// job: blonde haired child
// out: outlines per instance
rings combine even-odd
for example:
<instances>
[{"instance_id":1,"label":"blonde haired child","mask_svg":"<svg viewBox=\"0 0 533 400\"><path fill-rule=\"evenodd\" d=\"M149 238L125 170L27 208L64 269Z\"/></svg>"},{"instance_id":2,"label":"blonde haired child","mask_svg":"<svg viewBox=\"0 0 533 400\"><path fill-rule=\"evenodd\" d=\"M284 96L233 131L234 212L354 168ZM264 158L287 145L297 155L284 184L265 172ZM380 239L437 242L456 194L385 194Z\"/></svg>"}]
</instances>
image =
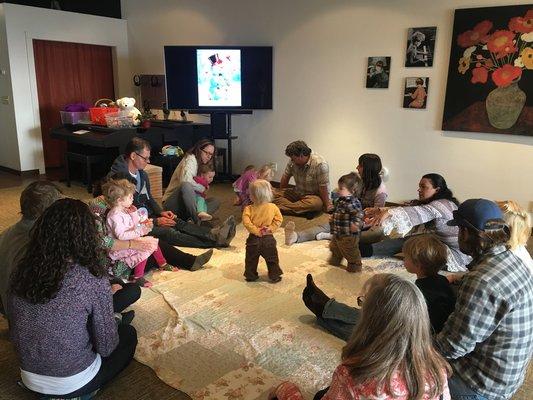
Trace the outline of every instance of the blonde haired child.
<instances>
[{"instance_id":1,"label":"blonde haired child","mask_svg":"<svg viewBox=\"0 0 533 400\"><path fill-rule=\"evenodd\" d=\"M136 239L147 234L152 228L152 221L148 219L143 220L136 208L132 205L133 201L133 195L136 186L124 178L119 180L110 180L101 187L106 201L111 207L107 215L106 224L110 235L116 239L121 240L129 240ZM151 287L152 283L143 278L145 268L148 257L153 254L154 257L161 270L173 271L177 269L167 264L159 246L154 252L130 249L120 250L109 250L109 257L113 260L120 260L133 269L133 277L132 281L136 282L143 287Z\"/></svg>"},{"instance_id":2,"label":"blonde haired child","mask_svg":"<svg viewBox=\"0 0 533 400\"><path fill-rule=\"evenodd\" d=\"M249 185L257 179L261 179L265 180L269 182L273 179L274 174L271 164L265 164L257 171L254 166L251 165L247 167L239 179L234 182L233 186L237 196L236 200L234 201L234 205L239 205L243 208L251 203L249 191Z\"/></svg>"},{"instance_id":3,"label":"blonde haired child","mask_svg":"<svg viewBox=\"0 0 533 400\"><path fill-rule=\"evenodd\" d=\"M508 225L511 231L510 238L508 242L511 251L525 263L533 273L533 260L526 248L527 241L531 235L532 225L530 215L514 201L510 200L511 201L501 201L497 202L498 205L503 212L503 218Z\"/></svg>"},{"instance_id":4,"label":"blonde haired child","mask_svg":"<svg viewBox=\"0 0 533 400\"><path fill-rule=\"evenodd\" d=\"M276 241L273 236L274 231L280 227L283 220L281 213L278 207L270 202L273 198L272 188L269 182L261 179L257 179L250 184L249 189L252 204L245 206L242 217L243 224L250 234L246 242L246 249L245 270L244 274L246 281L250 282L258 280L257 268L260 255L265 259L267 265L270 282L275 283L279 282L283 273L279 265L279 260L276 245Z\"/></svg>"}]
</instances>

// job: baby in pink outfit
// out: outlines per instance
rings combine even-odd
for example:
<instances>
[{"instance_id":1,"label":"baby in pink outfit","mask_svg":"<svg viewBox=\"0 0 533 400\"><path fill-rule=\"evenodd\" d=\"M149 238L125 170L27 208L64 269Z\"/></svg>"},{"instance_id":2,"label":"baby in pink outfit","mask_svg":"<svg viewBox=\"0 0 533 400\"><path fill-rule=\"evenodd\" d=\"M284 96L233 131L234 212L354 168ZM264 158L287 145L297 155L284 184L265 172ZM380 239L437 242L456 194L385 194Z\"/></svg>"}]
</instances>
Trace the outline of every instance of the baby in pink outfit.
<instances>
[{"instance_id":1,"label":"baby in pink outfit","mask_svg":"<svg viewBox=\"0 0 533 400\"><path fill-rule=\"evenodd\" d=\"M132 183L125 179L119 180L112 180L103 185L103 193L107 202L111 208L107 215L106 222L109 234L116 239L126 241L136 239L149 233L153 226L153 222L145 217L143 218L138 211L132 204L135 187ZM147 260L152 253L161 270L174 271L179 269L169 266L159 247L153 252L130 249L118 250L109 250L109 257L113 260L120 260L133 269L133 277L132 281L136 282L143 287L151 287L152 283L143 278Z\"/></svg>"}]
</instances>

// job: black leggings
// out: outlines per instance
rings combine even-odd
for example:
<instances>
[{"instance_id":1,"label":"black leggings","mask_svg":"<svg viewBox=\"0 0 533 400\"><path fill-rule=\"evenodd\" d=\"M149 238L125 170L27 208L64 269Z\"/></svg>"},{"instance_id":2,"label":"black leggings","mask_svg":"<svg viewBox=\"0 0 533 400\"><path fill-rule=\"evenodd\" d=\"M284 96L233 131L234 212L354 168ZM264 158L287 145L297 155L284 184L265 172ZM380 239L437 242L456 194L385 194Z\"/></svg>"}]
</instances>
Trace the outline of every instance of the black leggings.
<instances>
[{"instance_id":1,"label":"black leggings","mask_svg":"<svg viewBox=\"0 0 533 400\"><path fill-rule=\"evenodd\" d=\"M82 396L90 394L103 387L117 376L123 370L127 367L133 358L137 344L137 333L134 327L130 325L118 325L119 343L115 349L108 357L102 358L102 363L100 369L93 379L81 388L71 393L65 395L59 396L54 395L53 397L62 398L69 398Z\"/></svg>"},{"instance_id":2,"label":"black leggings","mask_svg":"<svg viewBox=\"0 0 533 400\"><path fill-rule=\"evenodd\" d=\"M118 283L123 287L113 294L113 307L115 313L120 313L129 306L134 303L139 299L141 294L141 290L138 284L134 283Z\"/></svg>"}]
</instances>

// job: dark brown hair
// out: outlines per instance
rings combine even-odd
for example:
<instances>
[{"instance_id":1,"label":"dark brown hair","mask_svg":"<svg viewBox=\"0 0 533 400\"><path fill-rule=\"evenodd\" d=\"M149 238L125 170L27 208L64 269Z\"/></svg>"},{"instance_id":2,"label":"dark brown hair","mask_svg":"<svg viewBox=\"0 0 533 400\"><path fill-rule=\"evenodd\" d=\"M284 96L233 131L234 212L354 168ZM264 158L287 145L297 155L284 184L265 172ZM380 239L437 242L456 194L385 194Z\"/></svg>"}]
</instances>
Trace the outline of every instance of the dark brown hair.
<instances>
[{"instance_id":1,"label":"dark brown hair","mask_svg":"<svg viewBox=\"0 0 533 400\"><path fill-rule=\"evenodd\" d=\"M511 235L511 232L509 227L503 219L491 219L486 222L485 225L484 231L480 231L469 227L460 227L460 229L466 230L468 234L466 240L465 244L471 256L475 259L482 256L493 247L501 245L507 245Z\"/></svg>"},{"instance_id":2,"label":"dark brown hair","mask_svg":"<svg viewBox=\"0 0 533 400\"><path fill-rule=\"evenodd\" d=\"M195 156L198 161L198 164L201 165L201 151L205 149L208 146L213 146L215 150L214 153L215 154L208 164L214 165L214 158L216 154L216 147L213 141L209 140L211 139L202 139L195 143L195 145L187 151L187 154L190 154Z\"/></svg>"},{"instance_id":3,"label":"dark brown hair","mask_svg":"<svg viewBox=\"0 0 533 400\"><path fill-rule=\"evenodd\" d=\"M304 141L299 140L293 142L286 146L285 155L289 157L295 156L296 157L304 156L308 156L311 154L312 150L307 145Z\"/></svg>"},{"instance_id":4,"label":"dark brown hair","mask_svg":"<svg viewBox=\"0 0 533 400\"><path fill-rule=\"evenodd\" d=\"M44 211L35 223L30 233L30 243L23 258L10 276L10 290L15 294L33 304L46 303L55 297L61 286L65 275L74 263L87 268L91 274L97 277L103 277L106 273L106 254L102 246L102 239L98 230L94 216L84 202L75 199L65 198L56 201Z\"/></svg>"}]
</instances>

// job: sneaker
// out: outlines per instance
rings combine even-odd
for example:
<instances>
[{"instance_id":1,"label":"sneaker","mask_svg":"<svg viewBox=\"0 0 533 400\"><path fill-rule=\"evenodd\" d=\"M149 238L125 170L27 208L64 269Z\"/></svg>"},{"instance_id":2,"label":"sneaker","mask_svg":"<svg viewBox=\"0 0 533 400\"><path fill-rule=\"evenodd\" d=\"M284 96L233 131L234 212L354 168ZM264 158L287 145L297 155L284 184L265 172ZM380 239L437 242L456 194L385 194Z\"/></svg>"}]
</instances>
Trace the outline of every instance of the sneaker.
<instances>
[{"instance_id":1,"label":"sneaker","mask_svg":"<svg viewBox=\"0 0 533 400\"><path fill-rule=\"evenodd\" d=\"M297 242L298 237L296 232L295 231L295 224L293 221L289 221L285 226L284 230L285 236L285 244L289 246Z\"/></svg>"},{"instance_id":2,"label":"sneaker","mask_svg":"<svg viewBox=\"0 0 533 400\"><path fill-rule=\"evenodd\" d=\"M165 265L159 266L159 270L161 271L165 271L176 272L180 270L178 267L175 267L167 263L163 264Z\"/></svg>"},{"instance_id":3,"label":"sneaker","mask_svg":"<svg viewBox=\"0 0 533 400\"><path fill-rule=\"evenodd\" d=\"M209 249L209 250L195 257L195 259L191 268L190 271L196 271L202 268L211 258L213 254L213 249Z\"/></svg>"}]
</instances>

